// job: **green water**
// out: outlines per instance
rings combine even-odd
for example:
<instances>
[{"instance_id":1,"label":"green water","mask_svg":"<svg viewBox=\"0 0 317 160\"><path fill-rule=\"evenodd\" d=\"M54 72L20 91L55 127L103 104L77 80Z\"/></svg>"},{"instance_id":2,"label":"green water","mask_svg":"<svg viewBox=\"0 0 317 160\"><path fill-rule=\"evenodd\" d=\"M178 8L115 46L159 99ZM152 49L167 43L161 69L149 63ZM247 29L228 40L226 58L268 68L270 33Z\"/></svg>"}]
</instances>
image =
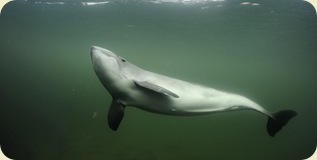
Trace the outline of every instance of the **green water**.
<instances>
[{"instance_id":1,"label":"green water","mask_svg":"<svg viewBox=\"0 0 317 160\"><path fill-rule=\"evenodd\" d=\"M214 1L195 3L124 1L110 1L106 4L90 5L76 1L67 1L63 4L54 4L37 1L16 1L6 5L0 16L0 122L1 147L5 154L17 160L145 160L230 160L234 159L279 160L299 160L310 157L316 147L317 127L316 115L317 111L316 85L317 49L317 17L314 9L309 3L298 0L277 0L253 1L249 4L238 0ZM216 88L244 95L255 101L270 111L277 111L283 109L290 109L298 111L298 116L293 119L273 138L266 133L267 116L251 111L240 111L190 117L176 117L155 114L129 107L117 133L107 127L107 113L111 98L99 81L92 68L89 51L92 45L108 48L133 63L147 70Z\"/></svg>"}]
</instances>

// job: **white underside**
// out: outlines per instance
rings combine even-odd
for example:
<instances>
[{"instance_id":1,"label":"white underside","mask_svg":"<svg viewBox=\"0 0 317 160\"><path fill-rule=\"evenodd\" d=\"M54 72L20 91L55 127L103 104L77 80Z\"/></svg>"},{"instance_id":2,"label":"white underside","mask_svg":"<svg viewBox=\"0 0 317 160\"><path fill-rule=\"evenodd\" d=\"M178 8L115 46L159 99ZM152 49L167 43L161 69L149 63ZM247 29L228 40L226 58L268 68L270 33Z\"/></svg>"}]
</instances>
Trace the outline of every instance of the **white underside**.
<instances>
[{"instance_id":1,"label":"white underside","mask_svg":"<svg viewBox=\"0 0 317 160\"><path fill-rule=\"evenodd\" d=\"M124 81L124 83L118 84L123 90L116 97L123 103L128 106L133 106L147 111L164 114L175 115L198 115L211 113L216 112L232 111L236 110L247 109L251 109L262 113L266 115L271 116L271 114L254 102L242 96L219 91L211 88L176 79L160 75L152 72L144 71L144 75L143 73L142 76L134 77L127 77L130 78L134 78L140 81L145 81L162 87L174 93L179 96L179 98L175 98L171 96L161 95L154 92L146 91L135 85L132 80L128 81Z\"/></svg>"},{"instance_id":2,"label":"white underside","mask_svg":"<svg viewBox=\"0 0 317 160\"><path fill-rule=\"evenodd\" d=\"M94 69L100 80L112 96L122 103L127 106L133 106L147 111L164 114L175 115L194 115L237 110L246 109L251 109L262 113L268 116L272 117L271 113L270 113L254 102L242 96L220 91L207 87L172 78L144 70L125 61L121 62L122 59L110 51L95 46L92 51L92 58ZM164 88L179 96L178 98L158 93L154 91L148 90L136 85L133 81L144 81Z\"/></svg>"}]
</instances>

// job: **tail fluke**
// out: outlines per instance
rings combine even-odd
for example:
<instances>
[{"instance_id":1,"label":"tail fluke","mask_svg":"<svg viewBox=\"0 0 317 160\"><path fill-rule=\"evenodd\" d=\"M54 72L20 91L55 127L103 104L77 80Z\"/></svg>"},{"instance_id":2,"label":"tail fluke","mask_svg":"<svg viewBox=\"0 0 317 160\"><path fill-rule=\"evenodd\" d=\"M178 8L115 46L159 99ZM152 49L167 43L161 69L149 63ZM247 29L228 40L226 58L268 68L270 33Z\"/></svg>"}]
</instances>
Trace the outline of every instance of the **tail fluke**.
<instances>
[{"instance_id":1,"label":"tail fluke","mask_svg":"<svg viewBox=\"0 0 317 160\"><path fill-rule=\"evenodd\" d=\"M295 116L298 114L295 111L291 110L282 110L274 113L273 112L273 117L275 118L269 117L268 116L267 128L267 132L268 132L270 136L274 137L276 133L280 131L284 125L285 126L287 123L287 122Z\"/></svg>"}]
</instances>

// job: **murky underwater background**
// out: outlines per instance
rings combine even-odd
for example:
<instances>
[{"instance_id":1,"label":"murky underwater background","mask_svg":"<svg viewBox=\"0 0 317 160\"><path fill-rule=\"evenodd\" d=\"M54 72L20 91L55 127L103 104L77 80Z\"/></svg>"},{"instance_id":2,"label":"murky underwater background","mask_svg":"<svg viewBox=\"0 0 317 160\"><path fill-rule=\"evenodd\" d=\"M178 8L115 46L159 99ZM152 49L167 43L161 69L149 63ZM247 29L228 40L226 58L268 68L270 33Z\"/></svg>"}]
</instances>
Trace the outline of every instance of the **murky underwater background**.
<instances>
[{"instance_id":1,"label":"murky underwater background","mask_svg":"<svg viewBox=\"0 0 317 160\"><path fill-rule=\"evenodd\" d=\"M241 0L181 1L172 0L152 1L89 1L16 1L8 3L1 12L0 21L0 132L1 147L6 155L17 160L138 160L206 160L215 159L300 160L308 157L315 151L317 132L317 100L316 95L317 83L317 44L317 18L314 8L309 3L299 0L285 0L245 1ZM145 69L162 74L247 96L272 112L284 109L292 109L298 111L298 116L293 119L273 138L266 133L267 116L251 111L240 111L190 117L178 117L154 114L130 107L126 109L125 116L117 132L111 131L107 125L107 113L111 98L99 81L92 68L89 51L92 45L108 48L133 63Z\"/></svg>"}]
</instances>

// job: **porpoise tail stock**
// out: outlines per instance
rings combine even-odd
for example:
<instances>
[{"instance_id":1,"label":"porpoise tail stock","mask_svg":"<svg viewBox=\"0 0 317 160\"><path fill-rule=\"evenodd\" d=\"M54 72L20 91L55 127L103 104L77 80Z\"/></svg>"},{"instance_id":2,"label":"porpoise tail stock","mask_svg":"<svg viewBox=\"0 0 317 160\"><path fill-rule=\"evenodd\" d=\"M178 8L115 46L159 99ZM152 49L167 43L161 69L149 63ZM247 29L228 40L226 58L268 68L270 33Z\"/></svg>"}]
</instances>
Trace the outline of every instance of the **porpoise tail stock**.
<instances>
[{"instance_id":1,"label":"porpoise tail stock","mask_svg":"<svg viewBox=\"0 0 317 160\"><path fill-rule=\"evenodd\" d=\"M169 115L178 115L182 116L191 115L200 115L212 113L242 110L253 110L265 115L268 116L267 131L272 137L286 125L290 119L291 119L298 114L292 110L283 110L273 113L269 112L258 104L243 96L222 91L201 85L188 82L151 72L143 69L129 62L124 58L104 48L93 46L91 49L91 57L94 70L100 81L113 98L109 108L108 115L108 121L109 127L113 130L117 130L124 115L125 106L132 106L146 111Z\"/></svg>"}]
</instances>

